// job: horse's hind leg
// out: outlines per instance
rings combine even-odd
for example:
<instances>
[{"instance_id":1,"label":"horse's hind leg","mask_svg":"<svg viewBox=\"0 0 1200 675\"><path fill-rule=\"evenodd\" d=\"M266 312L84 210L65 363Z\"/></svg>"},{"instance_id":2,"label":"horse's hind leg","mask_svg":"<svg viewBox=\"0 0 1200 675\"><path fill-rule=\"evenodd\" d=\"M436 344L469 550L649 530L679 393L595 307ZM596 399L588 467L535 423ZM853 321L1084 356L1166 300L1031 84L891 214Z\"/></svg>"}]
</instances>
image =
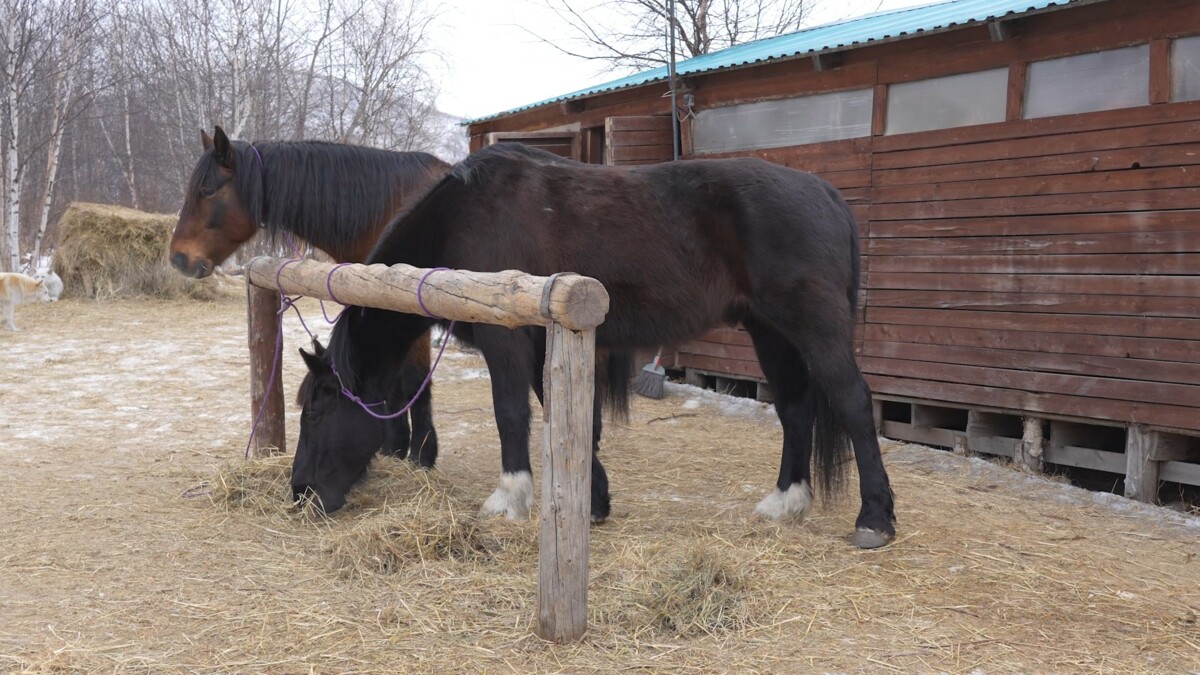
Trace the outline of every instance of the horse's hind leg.
<instances>
[{"instance_id":1,"label":"horse's hind leg","mask_svg":"<svg viewBox=\"0 0 1200 675\"><path fill-rule=\"evenodd\" d=\"M870 390L858 367L853 354L853 317L844 292L813 282L800 302L796 297L778 298L757 303L753 309L787 337L799 351L806 365L816 413L814 447L828 475L836 476L841 461L839 431L850 436L859 475L861 505L853 541L859 548L872 548L884 545L894 538L894 511L892 490L882 461L875 427Z\"/></svg>"},{"instance_id":2,"label":"horse's hind leg","mask_svg":"<svg viewBox=\"0 0 1200 675\"><path fill-rule=\"evenodd\" d=\"M783 428L783 448L776 489L756 506L755 512L772 519L803 518L812 501L810 471L815 405L809 389L807 370L798 350L780 333L765 322L753 316L747 316L742 323L752 338L759 363L774 394L776 410Z\"/></svg>"}]
</instances>

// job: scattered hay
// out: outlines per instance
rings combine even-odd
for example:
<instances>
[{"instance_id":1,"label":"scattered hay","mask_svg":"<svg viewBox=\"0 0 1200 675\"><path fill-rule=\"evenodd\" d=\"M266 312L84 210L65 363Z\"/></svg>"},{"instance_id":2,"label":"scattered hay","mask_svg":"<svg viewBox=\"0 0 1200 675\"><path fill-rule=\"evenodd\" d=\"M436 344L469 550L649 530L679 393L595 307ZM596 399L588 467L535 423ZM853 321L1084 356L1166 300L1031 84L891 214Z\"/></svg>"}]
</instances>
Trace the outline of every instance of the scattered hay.
<instances>
[{"instance_id":1,"label":"scattered hay","mask_svg":"<svg viewBox=\"0 0 1200 675\"><path fill-rule=\"evenodd\" d=\"M436 561L485 561L506 547L522 558L531 552L536 561L535 530L494 533L484 526L476 511L440 473L419 468L408 462L381 458L374 462L367 480L350 493L345 517L326 518L310 505L297 507L290 501L290 456L281 455L226 464L208 482L210 499L217 508L246 510L262 515L292 520L297 518L329 524L342 521L342 527L328 527L324 551L333 570L343 576L389 575L416 564L424 565Z\"/></svg>"},{"instance_id":2,"label":"scattered hay","mask_svg":"<svg viewBox=\"0 0 1200 675\"><path fill-rule=\"evenodd\" d=\"M220 296L220 282L214 277L198 280L183 277L168 264L167 251L175 216L147 213L117 206L75 202L69 205L58 224L58 240L53 257L52 268L64 281L64 297L86 298L103 300L128 297L184 298L210 300Z\"/></svg>"},{"instance_id":3,"label":"scattered hay","mask_svg":"<svg viewBox=\"0 0 1200 675\"><path fill-rule=\"evenodd\" d=\"M240 509L252 511L262 515L282 514L289 507L291 456L278 455L259 459L229 463L219 468L211 480L207 482L208 496L215 506L228 510Z\"/></svg>"},{"instance_id":4,"label":"scattered hay","mask_svg":"<svg viewBox=\"0 0 1200 675\"><path fill-rule=\"evenodd\" d=\"M730 558L702 542L690 551L668 556L658 556L649 560L651 566L641 575L647 582L647 588L632 593L627 599L630 605L641 610L641 624L662 635L676 637L694 637L704 635L716 635L745 629L756 623L745 600L749 589L747 581Z\"/></svg>"}]
</instances>

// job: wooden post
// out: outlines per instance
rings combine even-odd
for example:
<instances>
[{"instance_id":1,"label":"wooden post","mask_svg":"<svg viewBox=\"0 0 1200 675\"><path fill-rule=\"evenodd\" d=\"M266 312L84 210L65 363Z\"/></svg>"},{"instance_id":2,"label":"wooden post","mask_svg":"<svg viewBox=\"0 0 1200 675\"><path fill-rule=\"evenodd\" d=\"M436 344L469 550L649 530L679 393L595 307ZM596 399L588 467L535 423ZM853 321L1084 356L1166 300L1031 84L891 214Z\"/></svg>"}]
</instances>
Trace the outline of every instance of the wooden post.
<instances>
[{"instance_id":1,"label":"wooden post","mask_svg":"<svg viewBox=\"0 0 1200 675\"><path fill-rule=\"evenodd\" d=\"M549 383L545 406L545 425L541 476L542 490L540 517L536 634L544 639L558 642L577 641L586 632L591 476L591 447L593 415L595 330L573 332L556 323L547 329L546 379Z\"/></svg>"},{"instance_id":2,"label":"wooden post","mask_svg":"<svg viewBox=\"0 0 1200 675\"><path fill-rule=\"evenodd\" d=\"M1017 446L1018 456L1013 457L1017 462L1033 472L1041 473L1044 469L1044 452L1045 446L1044 437L1045 421L1037 418L1028 417L1023 419L1023 431L1021 443Z\"/></svg>"},{"instance_id":3,"label":"wooden post","mask_svg":"<svg viewBox=\"0 0 1200 675\"><path fill-rule=\"evenodd\" d=\"M1192 456L1190 451L1187 437L1150 430L1142 425L1131 425L1127 428L1126 443L1126 453L1125 497L1135 500L1150 503L1157 503L1162 462L1188 459Z\"/></svg>"},{"instance_id":4,"label":"wooden post","mask_svg":"<svg viewBox=\"0 0 1200 675\"><path fill-rule=\"evenodd\" d=\"M259 457L281 453L285 450L284 404L282 382L282 355L276 356L276 348L281 346L281 322L279 312L279 296L277 291L261 288L251 283L247 276L248 343L250 356L251 420L258 420L250 450L252 456Z\"/></svg>"}]
</instances>

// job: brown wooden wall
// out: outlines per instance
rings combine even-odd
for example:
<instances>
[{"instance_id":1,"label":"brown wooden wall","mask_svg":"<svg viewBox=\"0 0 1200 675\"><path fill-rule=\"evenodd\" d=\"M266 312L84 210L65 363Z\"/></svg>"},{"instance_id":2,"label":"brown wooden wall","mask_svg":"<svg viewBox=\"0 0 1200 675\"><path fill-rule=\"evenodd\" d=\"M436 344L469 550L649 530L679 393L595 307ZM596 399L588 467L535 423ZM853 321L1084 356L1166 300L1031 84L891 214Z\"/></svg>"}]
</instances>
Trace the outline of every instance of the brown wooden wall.
<instances>
[{"instance_id":1,"label":"brown wooden wall","mask_svg":"<svg viewBox=\"0 0 1200 675\"><path fill-rule=\"evenodd\" d=\"M862 364L875 393L1200 431L1200 210L1200 141L1200 103L1187 103L977 127L969 136L962 130L875 138L868 240L867 303Z\"/></svg>"}]
</instances>

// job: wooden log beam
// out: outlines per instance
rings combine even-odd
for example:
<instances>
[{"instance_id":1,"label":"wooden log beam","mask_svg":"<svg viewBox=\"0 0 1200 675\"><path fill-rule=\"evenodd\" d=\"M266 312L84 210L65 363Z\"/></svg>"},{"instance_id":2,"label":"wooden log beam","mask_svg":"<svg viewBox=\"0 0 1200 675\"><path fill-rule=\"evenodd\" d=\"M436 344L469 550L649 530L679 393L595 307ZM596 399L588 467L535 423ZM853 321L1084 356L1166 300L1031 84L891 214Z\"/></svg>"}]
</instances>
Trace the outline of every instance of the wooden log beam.
<instances>
[{"instance_id":1,"label":"wooden log beam","mask_svg":"<svg viewBox=\"0 0 1200 675\"><path fill-rule=\"evenodd\" d=\"M576 332L554 323L548 330L545 382L549 384L544 410L545 425L542 462L536 633L544 639L559 642L575 641L582 637L587 627L588 547L589 543L595 332L591 330Z\"/></svg>"},{"instance_id":2,"label":"wooden log beam","mask_svg":"<svg viewBox=\"0 0 1200 675\"><path fill-rule=\"evenodd\" d=\"M452 270L431 271L407 265L337 265L310 260L297 261L270 257L257 257L245 267L248 283L261 288L278 289L289 295L301 295L358 306L367 306L422 315L421 304L433 315L447 319L512 327L558 323L571 331L592 330L603 321L608 309L608 294L600 282L592 278L568 274L555 277L540 277L513 270L493 273Z\"/></svg>"}]
</instances>

